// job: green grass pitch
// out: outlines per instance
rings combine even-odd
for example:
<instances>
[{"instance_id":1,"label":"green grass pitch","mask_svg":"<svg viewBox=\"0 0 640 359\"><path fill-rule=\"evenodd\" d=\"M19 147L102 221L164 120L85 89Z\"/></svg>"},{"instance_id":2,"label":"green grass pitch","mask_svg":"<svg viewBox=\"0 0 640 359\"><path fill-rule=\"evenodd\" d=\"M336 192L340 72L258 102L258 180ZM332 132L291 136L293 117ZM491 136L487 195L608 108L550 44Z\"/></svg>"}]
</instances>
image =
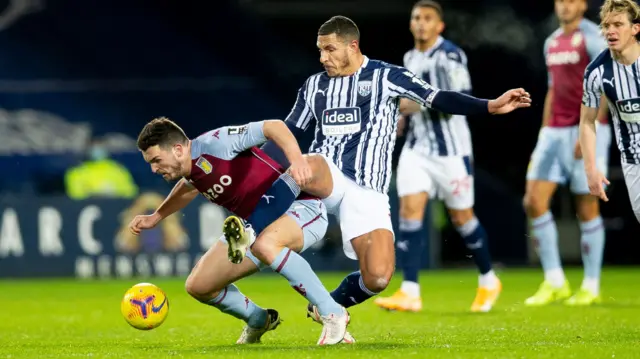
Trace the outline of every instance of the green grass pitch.
<instances>
[{"instance_id":1,"label":"green grass pitch","mask_svg":"<svg viewBox=\"0 0 640 359\"><path fill-rule=\"evenodd\" d=\"M640 358L640 268L606 268L603 274L603 305L589 308L568 308L560 304L536 309L523 307L522 301L536 289L541 277L540 270L505 270L499 274L503 281L504 292L492 313L472 314L467 312L475 293L477 276L470 270L424 272L421 279L425 310L418 314L381 311L371 301L350 309L352 321L349 329L357 340L358 344L327 347L316 347L321 327L305 317L305 301L287 285L285 280L272 274L259 275L239 282L240 289L260 305L279 309L284 321L280 327L263 338L263 344L248 346L234 345L244 323L191 299L184 291L182 278L150 280L164 289L171 300L169 316L162 326L152 331L138 331L128 326L119 313L120 298L129 286L143 280L76 281L72 280L0 281L0 358L167 358L297 358L499 358ZM339 274L322 274L321 278L328 288L334 288L343 276ZM578 269L567 271L574 290L581 282L581 273ZM398 287L401 277L397 276L385 294L389 294Z\"/></svg>"}]
</instances>

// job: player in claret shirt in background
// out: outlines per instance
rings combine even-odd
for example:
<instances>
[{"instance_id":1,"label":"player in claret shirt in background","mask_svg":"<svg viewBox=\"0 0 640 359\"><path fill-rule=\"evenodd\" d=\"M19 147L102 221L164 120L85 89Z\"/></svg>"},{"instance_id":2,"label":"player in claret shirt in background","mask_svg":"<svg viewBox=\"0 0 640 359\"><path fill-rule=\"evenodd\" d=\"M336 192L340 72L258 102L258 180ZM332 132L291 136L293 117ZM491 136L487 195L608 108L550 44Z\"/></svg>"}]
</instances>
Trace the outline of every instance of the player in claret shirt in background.
<instances>
[{"instance_id":1,"label":"player in claret shirt in background","mask_svg":"<svg viewBox=\"0 0 640 359\"><path fill-rule=\"evenodd\" d=\"M544 280L536 293L525 301L525 305L538 306L562 300L568 305L588 305L600 301L600 277L605 238L605 232L599 208L599 198L590 195L578 138L583 76L587 66L607 46L596 24L583 18L587 5L586 0L555 0L555 11L561 25L545 42L544 50L549 76L549 86L545 101L542 127L529 166L524 204L531 224L531 232L544 272ZM580 222L582 257L584 268L584 279L580 289L573 297L563 271L559 254L557 229L550 207L550 200L559 185L567 183L575 196L577 216ZM598 170L607 173L611 135L607 120L606 100L599 112L597 157Z\"/></svg>"},{"instance_id":2,"label":"player in claret shirt in background","mask_svg":"<svg viewBox=\"0 0 640 359\"><path fill-rule=\"evenodd\" d=\"M207 132L192 140L173 122L163 117L152 121L143 128L138 139L138 146L153 172L161 175L167 180L180 180L154 214L135 217L130 225L132 232L138 235L142 229L152 228L164 218L183 208L201 193L210 201L227 209L254 225L248 229L231 226L224 227L225 235L196 264L186 282L186 291L201 302L215 307L247 323L238 343L257 343L264 333L277 327L281 320L276 310L260 308L237 289L234 282L258 271L262 262L286 278L294 289L319 308L323 325L318 345L335 344L343 341L349 320L348 312L331 297L307 262L298 254L322 239L326 231L328 221L325 207L319 199L302 193L292 176L283 173L284 169L256 147L269 139L279 146L292 164L289 171L303 185L310 176L310 171L294 137L282 121L269 121L253 122L243 126L223 127ZM253 229L258 235L257 240L253 235Z\"/></svg>"}]
</instances>

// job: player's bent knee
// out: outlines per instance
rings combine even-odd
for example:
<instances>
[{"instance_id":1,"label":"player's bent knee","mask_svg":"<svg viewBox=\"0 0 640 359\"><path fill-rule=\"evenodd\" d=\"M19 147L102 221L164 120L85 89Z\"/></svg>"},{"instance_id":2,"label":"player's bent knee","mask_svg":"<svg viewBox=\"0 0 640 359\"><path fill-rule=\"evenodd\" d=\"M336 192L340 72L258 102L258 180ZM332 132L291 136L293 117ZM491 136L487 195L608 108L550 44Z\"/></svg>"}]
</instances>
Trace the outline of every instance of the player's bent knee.
<instances>
[{"instance_id":1,"label":"player's bent knee","mask_svg":"<svg viewBox=\"0 0 640 359\"><path fill-rule=\"evenodd\" d=\"M205 280L196 274L192 273L187 278L185 282L185 289L187 293L197 300L202 301L207 301L211 298L215 297L223 288L217 288L215 281L209 280Z\"/></svg>"},{"instance_id":2,"label":"player's bent knee","mask_svg":"<svg viewBox=\"0 0 640 359\"><path fill-rule=\"evenodd\" d=\"M459 227L463 226L470 221L475 217L474 212L472 208L460 210L450 210L449 213L451 220L455 227Z\"/></svg>"},{"instance_id":3,"label":"player's bent knee","mask_svg":"<svg viewBox=\"0 0 640 359\"><path fill-rule=\"evenodd\" d=\"M372 273L362 273L363 282L366 288L373 292L377 293L381 292L385 290L389 284L394 271L393 268L388 269L379 271L377 270Z\"/></svg>"},{"instance_id":4,"label":"player's bent knee","mask_svg":"<svg viewBox=\"0 0 640 359\"><path fill-rule=\"evenodd\" d=\"M427 193L418 193L404 196L400 198L400 217L403 219L412 220L414 219L421 220L424 216L425 207L427 202Z\"/></svg>"},{"instance_id":5,"label":"player's bent knee","mask_svg":"<svg viewBox=\"0 0 640 359\"><path fill-rule=\"evenodd\" d=\"M280 251L284 246L277 241L274 236L262 234L255 242L251 247L251 251L255 257L265 264L271 264Z\"/></svg>"},{"instance_id":6,"label":"player's bent knee","mask_svg":"<svg viewBox=\"0 0 640 359\"><path fill-rule=\"evenodd\" d=\"M599 198L591 195L578 195L576 198L576 214L581 222L586 222L590 221L594 219L600 215Z\"/></svg>"},{"instance_id":7,"label":"player's bent knee","mask_svg":"<svg viewBox=\"0 0 640 359\"><path fill-rule=\"evenodd\" d=\"M525 210L527 214L530 218L535 218L541 216L549 210L548 205L548 200L543 198L542 197L532 193L526 193L523 200L523 205Z\"/></svg>"},{"instance_id":8,"label":"player's bent knee","mask_svg":"<svg viewBox=\"0 0 640 359\"><path fill-rule=\"evenodd\" d=\"M400 212L399 214L401 219L411 220L415 219L419 220L423 218L424 214L424 207L420 208L415 206L407 205L401 205Z\"/></svg>"},{"instance_id":9,"label":"player's bent knee","mask_svg":"<svg viewBox=\"0 0 640 359\"><path fill-rule=\"evenodd\" d=\"M395 270L395 254L393 236L393 232L387 229L377 229L372 232L363 235L353 239L352 243L360 262L360 270L363 282L367 289L375 293L382 291L387 287Z\"/></svg>"},{"instance_id":10,"label":"player's bent knee","mask_svg":"<svg viewBox=\"0 0 640 359\"><path fill-rule=\"evenodd\" d=\"M302 230L295 220L288 216L284 216L264 230L256 240L251 247L251 253L263 263L270 265L285 247L291 249L296 252L301 252L304 242L304 235Z\"/></svg>"},{"instance_id":11,"label":"player's bent knee","mask_svg":"<svg viewBox=\"0 0 640 359\"><path fill-rule=\"evenodd\" d=\"M301 189L310 194L322 198L326 198L330 196L333 190L333 180L330 169L324 157L317 155L305 155L306 160L312 171L312 178L310 182Z\"/></svg>"}]
</instances>

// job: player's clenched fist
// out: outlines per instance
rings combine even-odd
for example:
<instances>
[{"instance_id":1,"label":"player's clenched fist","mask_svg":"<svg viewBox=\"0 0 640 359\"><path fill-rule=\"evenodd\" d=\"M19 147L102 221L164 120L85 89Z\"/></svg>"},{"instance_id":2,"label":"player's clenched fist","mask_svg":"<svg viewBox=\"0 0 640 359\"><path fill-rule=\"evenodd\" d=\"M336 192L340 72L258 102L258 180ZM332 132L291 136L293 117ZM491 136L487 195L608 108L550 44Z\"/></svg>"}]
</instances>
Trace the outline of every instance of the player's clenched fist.
<instances>
[{"instance_id":1,"label":"player's clenched fist","mask_svg":"<svg viewBox=\"0 0 640 359\"><path fill-rule=\"evenodd\" d=\"M312 176L312 171L305 157L301 157L299 160L292 162L288 170L287 171L289 174L301 188L302 188L311 182Z\"/></svg>"},{"instance_id":2,"label":"player's clenched fist","mask_svg":"<svg viewBox=\"0 0 640 359\"><path fill-rule=\"evenodd\" d=\"M156 213L149 215L139 215L135 217L131 222L129 226L130 231L135 235L139 235L142 230L154 228L160 221L161 219L160 215Z\"/></svg>"}]
</instances>

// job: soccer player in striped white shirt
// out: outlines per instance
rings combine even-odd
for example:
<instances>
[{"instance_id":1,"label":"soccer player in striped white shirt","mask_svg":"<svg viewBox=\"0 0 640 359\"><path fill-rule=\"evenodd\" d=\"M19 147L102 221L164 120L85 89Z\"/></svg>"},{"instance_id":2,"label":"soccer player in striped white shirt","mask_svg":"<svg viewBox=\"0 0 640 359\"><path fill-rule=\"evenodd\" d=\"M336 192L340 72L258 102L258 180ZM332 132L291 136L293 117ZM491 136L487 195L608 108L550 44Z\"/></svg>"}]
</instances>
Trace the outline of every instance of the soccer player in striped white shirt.
<instances>
[{"instance_id":1,"label":"soccer player in striped white shirt","mask_svg":"<svg viewBox=\"0 0 640 359\"><path fill-rule=\"evenodd\" d=\"M429 233L422 230L425 207L429 198L443 199L454 225L464 240L480 273L477 294L470 310L474 312L485 312L491 310L503 286L492 269L486 233L474 213L474 189L472 169L472 150L471 137L465 116L448 114L420 107L417 103L403 98L400 104L401 112L409 117L401 121L409 120L407 138L401 154L397 170L397 190L400 197L400 231L397 248L402 254L401 265L404 278L400 289L391 296L376 298L375 304L388 310L419 311L422 307L418 277L422 256L422 242ZM451 90L471 93L471 83L464 51L440 35L444 28L442 5L432 0L421 0L414 5L411 14L410 29L414 37L415 47L404 55L404 66L429 83L443 90Z\"/></svg>"},{"instance_id":2,"label":"soccer player in striped white shirt","mask_svg":"<svg viewBox=\"0 0 640 359\"><path fill-rule=\"evenodd\" d=\"M309 152L316 154L306 157L313 172L311 184L300 189L322 198L329 212L337 215L340 221L344 251L349 258L360 260L360 271L349 274L332 294L336 301L346 307L360 303L386 288L393 273L395 265L394 240L387 193L391 176L391 161L399 112L399 98L408 98L441 112L466 115L483 114L504 114L516 109L530 106L531 101L528 93L522 89L511 89L495 100L480 99L457 92L440 90L428 84L404 68L368 58L362 54L359 47L360 33L354 22L343 16L334 16L320 27L317 39L321 62L326 71L311 76L300 89L294 107L285 122L295 134L315 127L315 137ZM263 149L274 158L280 158L268 144ZM308 314L318 322L315 308L309 307Z\"/></svg>"},{"instance_id":3,"label":"soccer player in striped white shirt","mask_svg":"<svg viewBox=\"0 0 640 359\"><path fill-rule=\"evenodd\" d=\"M616 140L618 148L621 153L621 163L633 211L640 223L640 42L640 8L634 0L606 0L601 9L600 16L602 29L607 41L608 49L602 52L586 69L584 79L584 88L580 124L580 142L584 158L584 165L591 194L599 197L605 201L609 201L603 186L610 183L602 172L598 170L596 158L596 130L595 123L601 94L606 96L613 119Z\"/></svg>"}]
</instances>

